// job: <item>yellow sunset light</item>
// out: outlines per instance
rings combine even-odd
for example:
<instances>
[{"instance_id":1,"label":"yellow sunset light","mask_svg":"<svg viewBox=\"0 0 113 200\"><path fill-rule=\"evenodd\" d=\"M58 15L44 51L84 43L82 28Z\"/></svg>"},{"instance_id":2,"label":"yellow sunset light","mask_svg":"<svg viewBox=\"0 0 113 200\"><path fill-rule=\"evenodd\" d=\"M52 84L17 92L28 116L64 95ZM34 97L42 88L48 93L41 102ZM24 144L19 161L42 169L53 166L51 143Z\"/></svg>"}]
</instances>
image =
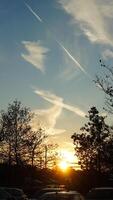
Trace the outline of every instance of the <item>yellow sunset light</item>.
<instances>
[{"instance_id":1,"label":"yellow sunset light","mask_svg":"<svg viewBox=\"0 0 113 200\"><path fill-rule=\"evenodd\" d=\"M60 149L59 153L60 157L60 158L59 162L58 167L64 171L67 171L68 168L68 172L70 168L78 168L79 167L78 162L78 158L75 156L73 151L66 149L62 149L64 148Z\"/></svg>"},{"instance_id":2,"label":"yellow sunset light","mask_svg":"<svg viewBox=\"0 0 113 200\"><path fill-rule=\"evenodd\" d=\"M68 171L67 170L69 166L67 162L65 161L61 161L59 164L59 168L64 171Z\"/></svg>"},{"instance_id":3,"label":"yellow sunset light","mask_svg":"<svg viewBox=\"0 0 113 200\"><path fill-rule=\"evenodd\" d=\"M70 163L70 165L76 162L77 163L78 162L78 158L74 155L74 152L66 150L67 149L61 149L60 152L62 160L64 160L69 163Z\"/></svg>"},{"instance_id":4,"label":"yellow sunset light","mask_svg":"<svg viewBox=\"0 0 113 200\"><path fill-rule=\"evenodd\" d=\"M64 149L62 149L61 152L62 159L70 163L73 163L75 161L76 157L75 158L74 153Z\"/></svg>"}]
</instances>

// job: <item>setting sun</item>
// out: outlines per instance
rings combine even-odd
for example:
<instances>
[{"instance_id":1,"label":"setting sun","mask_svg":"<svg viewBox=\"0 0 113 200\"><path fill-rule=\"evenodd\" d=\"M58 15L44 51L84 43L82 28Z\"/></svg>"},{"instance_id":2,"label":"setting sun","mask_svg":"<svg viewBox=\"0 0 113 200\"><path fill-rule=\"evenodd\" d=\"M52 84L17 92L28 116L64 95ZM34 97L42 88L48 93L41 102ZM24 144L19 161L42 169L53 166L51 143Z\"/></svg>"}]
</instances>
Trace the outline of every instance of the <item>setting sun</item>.
<instances>
[{"instance_id":1,"label":"setting sun","mask_svg":"<svg viewBox=\"0 0 113 200\"><path fill-rule=\"evenodd\" d=\"M74 159L78 159L74 156L74 153L69 151L65 149L62 149L61 151L61 155L62 159L66 161L67 162L72 163L76 160Z\"/></svg>"},{"instance_id":2,"label":"setting sun","mask_svg":"<svg viewBox=\"0 0 113 200\"><path fill-rule=\"evenodd\" d=\"M58 164L59 162L58 167L64 171L68 171L66 170L70 168L76 169L79 169L80 168L78 164L78 158L75 156L73 151L66 149L63 148L59 150L59 152L60 158Z\"/></svg>"},{"instance_id":3,"label":"setting sun","mask_svg":"<svg viewBox=\"0 0 113 200\"><path fill-rule=\"evenodd\" d=\"M69 166L67 162L65 161L61 161L59 164L59 168L64 171L68 171L67 170Z\"/></svg>"}]
</instances>

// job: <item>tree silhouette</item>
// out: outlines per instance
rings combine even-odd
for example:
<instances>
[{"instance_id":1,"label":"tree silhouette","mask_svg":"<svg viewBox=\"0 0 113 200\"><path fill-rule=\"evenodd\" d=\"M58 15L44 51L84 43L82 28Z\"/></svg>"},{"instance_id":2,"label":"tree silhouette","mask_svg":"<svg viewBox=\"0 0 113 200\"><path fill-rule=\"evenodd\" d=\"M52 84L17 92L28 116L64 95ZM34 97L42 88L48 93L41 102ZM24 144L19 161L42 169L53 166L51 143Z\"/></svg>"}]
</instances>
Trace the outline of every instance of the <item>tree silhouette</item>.
<instances>
[{"instance_id":1,"label":"tree silhouette","mask_svg":"<svg viewBox=\"0 0 113 200\"><path fill-rule=\"evenodd\" d=\"M27 153L28 162L32 165L33 168L35 162L35 165L39 164L38 163L38 158L39 160L42 153L41 150L41 145L44 140L47 136L45 135L45 131L42 129L40 127L38 131L31 131L26 141L27 147L28 152Z\"/></svg>"},{"instance_id":2,"label":"tree silhouette","mask_svg":"<svg viewBox=\"0 0 113 200\"><path fill-rule=\"evenodd\" d=\"M32 115L29 108L23 107L22 106L20 101L15 100L13 103L8 105L7 111L1 111L1 118L0 120L2 129L1 130L0 134L2 137L2 141L4 141L4 148L7 148L8 152L7 158L9 164L16 163L18 166L22 162L25 149L26 143L25 143L27 135L31 130L30 122L32 117Z\"/></svg>"},{"instance_id":3,"label":"tree silhouette","mask_svg":"<svg viewBox=\"0 0 113 200\"><path fill-rule=\"evenodd\" d=\"M113 137L111 132L110 134L110 128L105 122L105 117L99 115L99 113L96 107L90 107L92 108L88 111L88 115L87 117L89 121L79 130L82 132L78 133L74 133L72 136L73 142L74 140L75 149L75 153L79 159L79 163L81 166L81 168L88 169L86 170L93 169L94 169L100 172L106 170L110 169L110 166L113 166ZM112 151L112 155L111 153Z\"/></svg>"},{"instance_id":4,"label":"tree silhouette","mask_svg":"<svg viewBox=\"0 0 113 200\"><path fill-rule=\"evenodd\" d=\"M101 61L103 60L100 60L100 64L102 68L103 69L101 74L103 73L103 75L97 75L96 76L95 81L94 81L99 88L105 93L105 105L104 110L108 111L109 113L113 114L113 68L106 65Z\"/></svg>"},{"instance_id":5,"label":"tree silhouette","mask_svg":"<svg viewBox=\"0 0 113 200\"><path fill-rule=\"evenodd\" d=\"M50 144L46 144L44 147L45 150L44 151L45 156L44 163L45 168L50 167L48 168L52 168L56 167L58 158L59 157L58 152L58 145L56 144L48 143Z\"/></svg>"},{"instance_id":6,"label":"tree silhouette","mask_svg":"<svg viewBox=\"0 0 113 200\"><path fill-rule=\"evenodd\" d=\"M5 161L9 163L9 165L14 164L19 165L24 163L25 162L30 163L33 167L34 161L34 160L37 154L37 150L40 144L42 143L45 136L44 131L41 129L34 131L32 130L31 121L32 120L34 115L31 112L29 108L23 107L20 101L15 100L13 103L8 105L7 111L2 110L1 112L0 121L0 148L0 153L4 160Z\"/></svg>"},{"instance_id":7,"label":"tree silhouette","mask_svg":"<svg viewBox=\"0 0 113 200\"><path fill-rule=\"evenodd\" d=\"M52 168L51 169L56 167L58 159L59 159L58 148L58 144L50 143L45 143L44 145L42 142L38 149L38 156L36 162L37 166L40 168L46 168L44 169L50 168L48 169Z\"/></svg>"},{"instance_id":8,"label":"tree silhouette","mask_svg":"<svg viewBox=\"0 0 113 200\"><path fill-rule=\"evenodd\" d=\"M47 137L44 130L39 127L37 131L32 127L33 125L33 120L34 114L32 113L31 112L29 108L23 107L20 101L15 100L13 103L8 105L7 111L2 110L1 112L0 121L0 152L1 162L5 162L9 164L10 165L14 164L18 165L29 164L33 167L34 166L41 168L47 167L54 164L57 158L57 150L56 150L58 146L57 144L43 144L44 139Z\"/></svg>"}]
</instances>

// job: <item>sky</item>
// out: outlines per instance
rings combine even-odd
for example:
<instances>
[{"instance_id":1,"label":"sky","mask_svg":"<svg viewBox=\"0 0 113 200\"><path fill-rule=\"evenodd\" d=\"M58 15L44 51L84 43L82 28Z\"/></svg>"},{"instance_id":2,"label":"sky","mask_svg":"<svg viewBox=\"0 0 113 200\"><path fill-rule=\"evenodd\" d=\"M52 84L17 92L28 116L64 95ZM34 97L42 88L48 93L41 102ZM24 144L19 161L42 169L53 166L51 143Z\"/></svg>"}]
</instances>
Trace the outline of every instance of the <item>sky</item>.
<instances>
[{"instance_id":1,"label":"sky","mask_svg":"<svg viewBox=\"0 0 113 200\"><path fill-rule=\"evenodd\" d=\"M30 107L32 111L36 113L33 123L34 127L38 128L40 123L42 127L45 127L48 135L48 141L59 144L60 149L66 150L69 152L74 152L73 142L71 136L73 133L79 131L80 127L86 122L85 114L86 115L91 106L96 106L101 113L103 112L104 96L103 92L94 84L95 75L101 73L101 68L98 60L101 59L111 66L113 59L113 0L44 0L11 0L1 0L0 3L0 90L1 94L0 101L0 109L6 109L8 104L17 99L21 101L23 105Z\"/></svg>"}]
</instances>

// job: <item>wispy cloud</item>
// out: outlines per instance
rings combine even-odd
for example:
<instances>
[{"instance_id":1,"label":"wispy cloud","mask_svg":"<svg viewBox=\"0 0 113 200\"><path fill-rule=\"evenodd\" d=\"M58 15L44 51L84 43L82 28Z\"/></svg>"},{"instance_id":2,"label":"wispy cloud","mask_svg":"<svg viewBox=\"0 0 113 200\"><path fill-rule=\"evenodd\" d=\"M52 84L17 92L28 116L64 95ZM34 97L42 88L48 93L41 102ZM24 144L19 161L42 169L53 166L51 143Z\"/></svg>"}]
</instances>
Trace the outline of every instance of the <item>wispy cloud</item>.
<instances>
[{"instance_id":1,"label":"wispy cloud","mask_svg":"<svg viewBox=\"0 0 113 200\"><path fill-rule=\"evenodd\" d=\"M55 105L65 109L74 113L80 116L81 117L85 117L85 115L86 115L84 111L83 112L80 108L70 105L69 105L63 102L63 98L59 97L54 94L50 93L49 91L39 90L37 90L33 91L47 101Z\"/></svg>"},{"instance_id":2,"label":"wispy cloud","mask_svg":"<svg viewBox=\"0 0 113 200\"><path fill-rule=\"evenodd\" d=\"M111 0L109 0L109 3L108 1L104 1L102 0L100 3L100 7L101 11L104 16L109 18L113 18L113 1Z\"/></svg>"},{"instance_id":3,"label":"wispy cloud","mask_svg":"<svg viewBox=\"0 0 113 200\"><path fill-rule=\"evenodd\" d=\"M59 105L55 105L50 108L48 109L38 109L33 111L33 113L35 113L34 117L32 121L32 125L34 128L35 129L36 129L41 126L43 128L46 130L46 134L49 135L55 135L60 134L66 131L63 129L59 129L55 128L57 121L62 111L62 107L58 106Z\"/></svg>"},{"instance_id":4,"label":"wispy cloud","mask_svg":"<svg viewBox=\"0 0 113 200\"><path fill-rule=\"evenodd\" d=\"M74 23L78 22L80 26L81 29L84 33L89 39L89 40L93 42L97 42L106 43L111 45L112 42L111 41L112 36L110 34L108 29L108 25L107 21L108 17L113 17L113 6L110 5L113 4L112 0L109 0L109 4L108 2L104 0L100 1L96 0L87 0L87 4L86 1L82 0L76 1L78 0L69 0L71 1L65 0L58 0L58 1L62 7L67 13L71 15Z\"/></svg>"},{"instance_id":5,"label":"wispy cloud","mask_svg":"<svg viewBox=\"0 0 113 200\"><path fill-rule=\"evenodd\" d=\"M64 67L63 72L62 70L58 76L59 79L69 81L76 77L77 79L78 73L79 75L78 71L73 68L73 65L71 68L71 65L67 65L67 67L65 64L65 69Z\"/></svg>"},{"instance_id":6,"label":"wispy cloud","mask_svg":"<svg viewBox=\"0 0 113 200\"><path fill-rule=\"evenodd\" d=\"M109 50L111 49L106 49L102 54L103 59L108 60L106 59L113 58L113 51Z\"/></svg>"},{"instance_id":7,"label":"wispy cloud","mask_svg":"<svg viewBox=\"0 0 113 200\"><path fill-rule=\"evenodd\" d=\"M60 105L56 104L54 104L51 108L45 109L37 109L32 112L35 113L32 123L32 126L36 129L40 126L46 130L46 134L50 136L52 136L60 134L65 132L67 130L61 129L56 128L57 121L60 116L62 112L62 108L63 109ZM62 102L62 98L56 96L56 95L43 91L39 90L38 91L36 89L35 93L38 94L39 91L39 95L43 98L44 98L44 94L49 97L53 99L56 99L56 101ZM48 93L48 95L46 94Z\"/></svg>"},{"instance_id":8,"label":"wispy cloud","mask_svg":"<svg viewBox=\"0 0 113 200\"><path fill-rule=\"evenodd\" d=\"M46 71L45 70L44 66L44 62L46 57L46 53L50 50L44 47L40 44L40 41L36 42L27 41L23 41L22 44L23 44L26 51L27 51L26 55L25 53L22 53L21 55L24 59L25 60L31 64L42 72Z\"/></svg>"}]
</instances>

